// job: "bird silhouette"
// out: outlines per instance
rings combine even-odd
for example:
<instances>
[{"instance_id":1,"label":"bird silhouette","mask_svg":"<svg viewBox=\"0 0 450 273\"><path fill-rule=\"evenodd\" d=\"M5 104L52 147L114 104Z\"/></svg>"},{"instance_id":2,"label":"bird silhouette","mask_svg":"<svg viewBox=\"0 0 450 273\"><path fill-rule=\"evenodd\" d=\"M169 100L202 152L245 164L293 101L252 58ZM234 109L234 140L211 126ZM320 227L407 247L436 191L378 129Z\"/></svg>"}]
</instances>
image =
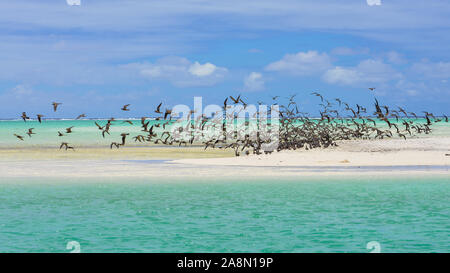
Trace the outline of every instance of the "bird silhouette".
<instances>
[{"instance_id":1,"label":"bird silhouette","mask_svg":"<svg viewBox=\"0 0 450 273\"><path fill-rule=\"evenodd\" d=\"M52 103L54 112L56 112L58 108L59 105L62 105L62 103L54 102Z\"/></svg>"}]
</instances>

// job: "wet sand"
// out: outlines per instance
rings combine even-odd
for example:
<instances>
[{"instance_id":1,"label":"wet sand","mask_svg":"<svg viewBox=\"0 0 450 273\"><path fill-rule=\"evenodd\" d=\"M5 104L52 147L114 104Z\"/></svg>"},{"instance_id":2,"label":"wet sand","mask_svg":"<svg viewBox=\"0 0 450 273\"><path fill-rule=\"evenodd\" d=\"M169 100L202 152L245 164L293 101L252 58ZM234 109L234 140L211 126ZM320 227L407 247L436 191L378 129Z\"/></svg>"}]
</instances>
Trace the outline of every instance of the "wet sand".
<instances>
[{"instance_id":1,"label":"wet sand","mask_svg":"<svg viewBox=\"0 0 450 273\"><path fill-rule=\"evenodd\" d=\"M91 177L110 178L133 177L187 178L204 177L232 177L237 178L268 177L328 176L363 175L449 175L450 156L446 156L450 151L450 138L446 137L432 138L377 140L367 140L340 142L338 147L327 149L302 150L275 152L270 155L254 155L235 157L232 150L207 149L206 151L201 147L124 147L117 150L94 148L80 148L75 151L67 151L55 149L42 148L0 149L0 177L6 178L61 177L80 178Z\"/></svg>"}]
</instances>

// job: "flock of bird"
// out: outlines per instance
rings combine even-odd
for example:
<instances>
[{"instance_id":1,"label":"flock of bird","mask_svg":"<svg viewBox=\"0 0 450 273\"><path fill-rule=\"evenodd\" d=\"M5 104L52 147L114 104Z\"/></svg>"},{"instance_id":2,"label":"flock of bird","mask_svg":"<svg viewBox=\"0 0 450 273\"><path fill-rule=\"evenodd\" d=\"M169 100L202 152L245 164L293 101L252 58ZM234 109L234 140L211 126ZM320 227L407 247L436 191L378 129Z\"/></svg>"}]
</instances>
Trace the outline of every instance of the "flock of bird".
<instances>
[{"instance_id":1,"label":"flock of bird","mask_svg":"<svg viewBox=\"0 0 450 273\"><path fill-rule=\"evenodd\" d=\"M365 139L379 139L396 137L405 138L420 134L429 134L432 130L432 124L440 122L448 122L448 116L438 117L426 111L422 117L413 112L407 112L404 108L398 107L394 109L380 104L376 98L374 104L375 111L371 112L365 107L358 104L354 107L338 98L329 101L316 91L312 95L320 99L320 118L311 118L308 113L300 111L295 99L296 95L289 96L283 105L279 96L272 97L272 105L276 105L278 110L269 110L265 112L258 110L240 119L238 117L247 111L248 104L239 96L235 97L229 96L223 101L222 111L217 111L210 117L203 115L198 115L194 118L195 111L191 110L184 119L174 119L171 109L161 110L162 103L156 106L154 113L156 117L141 117L139 126L142 132L132 137L135 142L169 145L201 145L205 148L233 149L236 155L270 153L274 151L302 149L325 148L337 145L339 140ZM130 120L117 120L111 117L104 125L94 122L103 138L110 134L111 128L119 122L126 123L135 126L134 122ZM122 147L126 145L130 132L123 132L119 141L110 142L110 149ZM67 135L73 133L74 126L66 128L64 132L58 131L58 136L62 138ZM68 142L61 142L58 149L75 150ZM62 103L52 102L53 112L57 112ZM44 122L44 115L38 113L35 119L40 123ZM31 119L24 111L21 116L24 122ZM124 111L130 111L130 104L126 104L120 109ZM36 134L30 127L26 133L30 137ZM13 134L21 141L25 141L24 136L17 134ZM76 119L86 118L86 114L80 114ZM259 100L258 105L264 105ZM236 110L230 112L230 108ZM271 118L277 116L276 120Z\"/></svg>"}]
</instances>

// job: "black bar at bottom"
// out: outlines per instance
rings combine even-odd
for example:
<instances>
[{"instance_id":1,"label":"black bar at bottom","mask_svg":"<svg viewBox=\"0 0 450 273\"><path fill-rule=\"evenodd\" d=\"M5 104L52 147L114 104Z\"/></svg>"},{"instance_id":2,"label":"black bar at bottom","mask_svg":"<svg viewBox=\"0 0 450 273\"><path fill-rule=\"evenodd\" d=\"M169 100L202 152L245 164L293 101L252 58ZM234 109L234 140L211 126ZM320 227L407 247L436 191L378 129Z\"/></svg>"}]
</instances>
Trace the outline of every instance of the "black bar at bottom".
<instances>
[{"instance_id":1,"label":"black bar at bottom","mask_svg":"<svg viewBox=\"0 0 450 273\"><path fill-rule=\"evenodd\" d=\"M16 269L29 265L35 268L43 267L48 268L50 260L69 265L72 269L98 269L103 271L107 269L115 269L129 265L133 267L138 266L145 269L145 272L156 272L151 269L162 269L171 272L285 272L289 271L306 272L328 269L333 269L374 270L385 270L387 264L391 268L395 265L403 270L415 268L424 263L437 265L446 261L448 254L391 254L385 253L369 254L301 254L291 253L287 254L273 253L195 253L186 254L180 253L130 254L90 254L86 253L76 254L65 253L67 254L0 254L0 261L3 267L9 263Z\"/></svg>"}]
</instances>

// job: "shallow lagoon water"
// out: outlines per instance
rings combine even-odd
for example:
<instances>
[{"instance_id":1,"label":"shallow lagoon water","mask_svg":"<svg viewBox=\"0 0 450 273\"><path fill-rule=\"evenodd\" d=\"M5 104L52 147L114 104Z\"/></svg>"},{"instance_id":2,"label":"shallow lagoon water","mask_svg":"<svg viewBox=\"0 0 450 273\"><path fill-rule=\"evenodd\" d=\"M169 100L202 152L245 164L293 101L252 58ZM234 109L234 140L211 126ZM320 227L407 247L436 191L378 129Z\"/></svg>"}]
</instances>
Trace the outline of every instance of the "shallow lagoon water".
<instances>
[{"instance_id":1,"label":"shallow lagoon water","mask_svg":"<svg viewBox=\"0 0 450 273\"><path fill-rule=\"evenodd\" d=\"M380 243L382 252L450 252L450 210L449 205L450 179L441 177L384 179L353 177L335 179L309 178L299 178L272 180L250 180L238 179L226 181L218 179L187 180L72 180L14 179L0 182L0 252L70 252L65 248L68 241L80 242L82 252L368 252L365 245L372 240Z\"/></svg>"},{"instance_id":2,"label":"shallow lagoon water","mask_svg":"<svg viewBox=\"0 0 450 273\"><path fill-rule=\"evenodd\" d=\"M106 134L104 139L94 122L96 122L102 126L106 125L106 120L46 120L41 123L34 120L25 122L21 120L0 120L0 148L45 147L58 147L62 140L78 146L108 147L111 142L120 140L120 133L127 132L133 136L142 134L140 120L132 120L133 125L124 122L124 120L118 120L113 122L110 135ZM441 122L433 125L432 137L450 135L450 128L449 123ZM62 138L58 136L58 131L65 133L65 129L74 125L73 133L67 134ZM32 137L25 135L29 128L34 128L35 135ZM25 141L19 141L13 134L18 134L25 137ZM163 121L147 120L150 122L150 126L157 123L163 123ZM155 132L159 134L163 131L163 127L155 128ZM142 146L142 144L129 141L128 145L135 145ZM425 122L422 118L414 121L422 124ZM385 124L379 123L380 128L384 128ZM417 137L424 137L431 136L422 134ZM394 119L391 123L397 123Z\"/></svg>"}]
</instances>

